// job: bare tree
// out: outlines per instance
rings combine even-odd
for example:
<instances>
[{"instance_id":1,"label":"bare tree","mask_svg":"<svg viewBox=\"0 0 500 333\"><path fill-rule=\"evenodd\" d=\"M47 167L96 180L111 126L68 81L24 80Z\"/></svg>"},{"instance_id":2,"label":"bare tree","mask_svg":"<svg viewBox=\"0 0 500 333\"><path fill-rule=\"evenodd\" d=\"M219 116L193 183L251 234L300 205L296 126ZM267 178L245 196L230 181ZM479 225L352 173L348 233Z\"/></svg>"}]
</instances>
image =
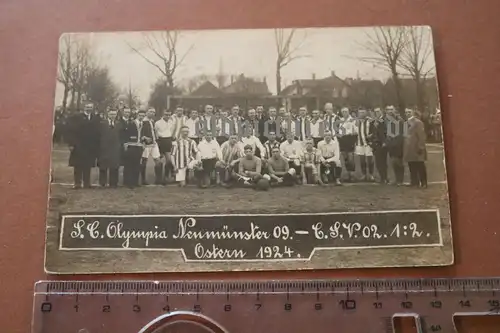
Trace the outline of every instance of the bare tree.
<instances>
[{"instance_id":1,"label":"bare tree","mask_svg":"<svg viewBox=\"0 0 500 333\"><path fill-rule=\"evenodd\" d=\"M287 32L286 29L274 29L274 35L277 54L276 63L276 90L278 95L280 94L282 89L281 84L282 83L281 72L282 69L293 61L300 58L308 57L308 55L298 54L298 53L303 46L306 36L305 36L294 46L292 46L293 39L296 34L296 29L292 29Z\"/></svg>"},{"instance_id":2,"label":"bare tree","mask_svg":"<svg viewBox=\"0 0 500 333\"><path fill-rule=\"evenodd\" d=\"M398 65L409 73L415 82L415 91L417 99L417 106L420 111L425 113L427 108L426 109L425 83L428 75L433 73L434 67L429 65L429 57L433 54L432 41L429 28L420 26L407 28L407 42L404 48L401 56L398 60Z\"/></svg>"},{"instance_id":3,"label":"bare tree","mask_svg":"<svg viewBox=\"0 0 500 333\"><path fill-rule=\"evenodd\" d=\"M64 86L63 98L62 103L62 113L66 112L68 99L71 88L72 56L72 49L71 45L72 42L71 35L67 34L62 37L61 39L59 55L58 74L57 80Z\"/></svg>"},{"instance_id":4,"label":"bare tree","mask_svg":"<svg viewBox=\"0 0 500 333\"><path fill-rule=\"evenodd\" d=\"M360 44L363 49L371 54L370 56L358 58L362 61L371 63L375 66L383 68L389 71L391 74L395 89L399 112L403 112L405 108L404 101L402 95L402 87L400 78L399 67L398 67L407 43L407 33L405 27L375 27L370 33L366 33L366 41Z\"/></svg>"},{"instance_id":5,"label":"bare tree","mask_svg":"<svg viewBox=\"0 0 500 333\"><path fill-rule=\"evenodd\" d=\"M90 47L86 40L79 40L74 43L75 50L74 63L72 70L71 76L72 86L72 106L79 110L81 105L82 97L85 87L87 78L96 66L94 66L91 52Z\"/></svg>"},{"instance_id":6,"label":"bare tree","mask_svg":"<svg viewBox=\"0 0 500 333\"><path fill-rule=\"evenodd\" d=\"M175 73L178 68L182 64L186 57L192 49L194 45L192 45L182 54L179 53L179 39L180 33L177 31L164 31L160 32L142 33L142 46L135 46L127 42L127 44L131 50L140 56L151 65L158 69L164 78L165 80L165 84L170 88L174 88L174 79ZM150 56L143 50L146 49L154 55Z\"/></svg>"}]
</instances>

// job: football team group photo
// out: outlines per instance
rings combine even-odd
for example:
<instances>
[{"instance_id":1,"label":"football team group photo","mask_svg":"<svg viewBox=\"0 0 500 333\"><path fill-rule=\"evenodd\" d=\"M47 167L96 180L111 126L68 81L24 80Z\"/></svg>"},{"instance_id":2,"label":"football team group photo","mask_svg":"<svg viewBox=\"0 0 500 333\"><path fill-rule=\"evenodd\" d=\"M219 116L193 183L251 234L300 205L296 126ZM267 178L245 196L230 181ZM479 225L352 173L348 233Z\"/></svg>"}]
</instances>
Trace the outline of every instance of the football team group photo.
<instances>
[{"instance_id":1,"label":"football team group photo","mask_svg":"<svg viewBox=\"0 0 500 333\"><path fill-rule=\"evenodd\" d=\"M80 270L82 265L96 271L94 251L63 251L59 250L61 215L68 214L127 216L140 220L149 216L210 216L362 213L383 216L384 212L438 211L441 228L449 230L449 203L438 87L431 30L428 26L405 27L321 28L78 33L61 35L55 98L49 212L47 226L47 265L54 271ZM113 262L144 260L144 264L164 270L161 255L142 251L124 256L115 251L102 251L98 254L105 272ZM429 247L381 252L372 259L378 265L402 264L409 253L415 256L414 263L423 264L429 260L423 253L441 250ZM354 252L338 252L335 258L345 257L347 266L359 261ZM452 244L446 232L442 242Z\"/></svg>"}]
</instances>

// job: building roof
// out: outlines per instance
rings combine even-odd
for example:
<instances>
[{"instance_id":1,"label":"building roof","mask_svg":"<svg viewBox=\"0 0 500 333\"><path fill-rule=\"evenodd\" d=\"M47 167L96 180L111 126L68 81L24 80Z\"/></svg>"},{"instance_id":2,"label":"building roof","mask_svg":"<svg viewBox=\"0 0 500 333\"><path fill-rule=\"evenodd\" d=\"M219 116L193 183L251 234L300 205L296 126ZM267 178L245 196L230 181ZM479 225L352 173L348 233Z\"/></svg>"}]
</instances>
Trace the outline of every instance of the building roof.
<instances>
[{"instance_id":1,"label":"building roof","mask_svg":"<svg viewBox=\"0 0 500 333\"><path fill-rule=\"evenodd\" d=\"M224 93L211 82L207 80L192 92L189 94L192 96L219 96L223 94Z\"/></svg>"},{"instance_id":2,"label":"building roof","mask_svg":"<svg viewBox=\"0 0 500 333\"><path fill-rule=\"evenodd\" d=\"M268 88L267 83L265 80L261 82L251 78L246 77L242 74L243 75L238 76L234 82L222 89L223 92L227 94L239 94L264 95L269 95L271 94Z\"/></svg>"},{"instance_id":3,"label":"building roof","mask_svg":"<svg viewBox=\"0 0 500 333\"><path fill-rule=\"evenodd\" d=\"M294 89L298 87L307 89L309 95L323 92L329 90L338 89L346 85L344 81L337 76L332 72L330 76L320 79L304 79L294 80L292 84L282 89L281 94L284 95L290 95Z\"/></svg>"}]
</instances>

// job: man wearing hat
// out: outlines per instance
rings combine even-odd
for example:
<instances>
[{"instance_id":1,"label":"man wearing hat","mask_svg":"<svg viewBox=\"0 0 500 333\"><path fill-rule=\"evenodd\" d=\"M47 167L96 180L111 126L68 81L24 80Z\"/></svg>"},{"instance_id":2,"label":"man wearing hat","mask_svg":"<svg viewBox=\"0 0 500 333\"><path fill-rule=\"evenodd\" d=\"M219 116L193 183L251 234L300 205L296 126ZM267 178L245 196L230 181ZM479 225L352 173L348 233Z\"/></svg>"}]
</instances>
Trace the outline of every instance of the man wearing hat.
<instances>
[{"instance_id":1,"label":"man wearing hat","mask_svg":"<svg viewBox=\"0 0 500 333\"><path fill-rule=\"evenodd\" d=\"M91 188L91 168L95 167L99 149L99 124L101 119L99 115L93 112L94 106L91 102L84 105L83 112L75 114L69 121L67 137L68 144L70 148L69 166L74 167L74 188L78 189L82 188L82 182L84 188Z\"/></svg>"},{"instance_id":2,"label":"man wearing hat","mask_svg":"<svg viewBox=\"0 0 500 333\"><path fill-rule=\"evenodd\" d=\"M420 114L417 110L406 109L405 113L407 117L407 126L404 144L404 161L408 163L410 174L410 180L411 178L410 186L415 187L427 188L427 175L425 162L427 158L426 145L426 136L423 122L419 119Z\"/></svg>"}]
</instances>

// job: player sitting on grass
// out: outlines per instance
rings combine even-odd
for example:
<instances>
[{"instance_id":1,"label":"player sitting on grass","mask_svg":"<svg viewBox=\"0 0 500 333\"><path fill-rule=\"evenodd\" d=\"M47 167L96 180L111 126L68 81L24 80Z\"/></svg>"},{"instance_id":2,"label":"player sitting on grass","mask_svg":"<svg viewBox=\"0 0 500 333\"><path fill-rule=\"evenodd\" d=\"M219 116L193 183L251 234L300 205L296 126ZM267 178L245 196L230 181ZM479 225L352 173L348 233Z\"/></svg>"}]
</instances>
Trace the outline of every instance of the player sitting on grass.
<instances>
[{"instance_id":1,"label":"player sitting on grass","mask_svg":"<svg viewBox=\"0 0 500 333\"><path fill-rule=\"evenodd\" d=\"M237 182L243 186L254 186L262 177L261 173L262 163L261 159L255 156L253 151L253 147L247 144L244 148L244 152L245 156L239 159L238 166L238 172L233 174Z\"/></svg>"},{"instance_id":2,"label":"player sitting on grass","mask_svg":"<svg viewBox=\"0 0 500 333\"><path fill-rule=\"evenodd\" d=\"M294 168L290 168L287 160L281 156L281 152L279 147L272 148L271 156L268 160L267 166L270 177L270 181L272 186L291 186L295 185L296 181L296 172Z\"/></svg>"},{"instance_id":3,"label":"player sitting on grass","mask_svg":"<svg viewBox=\"0 0 500 333\"><path fill-rule=\"evenodd\" d=\"M306 147L301 156L301 171L303 184L317 184L322 185L324 184L319 176L320 164L320 156L316 148L314 148L314 142L311 138L306 141Z\"/></svg>"}]
</instances>

